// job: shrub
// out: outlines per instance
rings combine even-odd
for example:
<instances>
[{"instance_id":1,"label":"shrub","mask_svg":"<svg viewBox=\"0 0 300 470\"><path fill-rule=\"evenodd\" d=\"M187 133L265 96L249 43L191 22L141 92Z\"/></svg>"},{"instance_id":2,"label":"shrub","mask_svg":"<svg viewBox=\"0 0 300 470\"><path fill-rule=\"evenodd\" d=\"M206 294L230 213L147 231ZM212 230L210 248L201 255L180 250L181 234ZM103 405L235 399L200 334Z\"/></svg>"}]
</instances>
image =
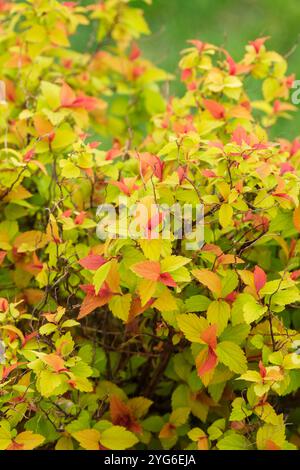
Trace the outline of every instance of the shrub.
<instances>
[{"instance_id":1,"label":"shrub","mask_svg":"<svg viewBox=\"0 0 300 470\"><path fill-rule=\"evenodd\" d=\"M34 0L19 4L1 3L0 77L7 91L1 102L0 197L1 208L0 239L1 278L0 325L2 339L0 448L5 449L128 449L295 449L299 444L297 395L300 384L298 347L300 339L298 313L299 241L300 222L298 173L300 141L270 140L268 130L280 117L288 117L295 108L287 101L294 77L286 75L287 63L278 53L266 49L264 37L248 43L244 57L237 63L223 48L191 39L179 63L186 91L181 98L162 96L157 82L169 80L170 76L143 58L135 41L149 31L140 10L132 7L128 0L111 0L85 7L66 2ZM161 237L170 205L183 210L187 203L192 209L189 221L195 235L201 224L196 211L200 203L204 210L204 241L189 248L187 236L180 240L173 224L167 237ZM106 204L112 204L120 218L126 204L129 214L127 218L143 236L115 237L113 219L107 217L98 222ZM85 29L90 24L98 44L87 42L87 51L79 52L70 46L78 26ZM248 90L257 90L251 98Z\"/></svg>"}]
</instances>

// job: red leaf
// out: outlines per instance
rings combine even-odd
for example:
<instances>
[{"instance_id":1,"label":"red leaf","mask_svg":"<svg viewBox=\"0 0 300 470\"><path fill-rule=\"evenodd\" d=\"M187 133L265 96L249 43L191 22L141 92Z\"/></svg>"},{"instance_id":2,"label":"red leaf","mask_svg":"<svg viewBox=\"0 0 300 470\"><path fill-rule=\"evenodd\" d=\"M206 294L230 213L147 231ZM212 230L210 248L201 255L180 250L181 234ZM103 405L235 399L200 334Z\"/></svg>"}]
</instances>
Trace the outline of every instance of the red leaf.
<instances>
[{"instance_id":1,"label":"red leaf","mask_svg":"<svg viewBox=\"0 0 300 470\"><path fill-rule=\"evenodd\" d=\"M206 44L206 43L199 40L188 40L187 42L193 45L197 48L199 53L203 52L204 48L205 50Z\"/></svg>"},{"instance_id":2,"label":"red leaf","mask_svg":"<svg viewBox=\"0 0 300 470\"><path fill-rule=\"evenodd\" d=\"M292 280L297 280L300 276L300 270L295 270L294 272L290 273L290 276Z\"/></svg>"},{"instance_id":3,"label":"red leaf","mask_svg":"<svg viewBox=\"0 0 300 470\"><path fill-rule=\"evenodd\" d=\"M91 254L87 256L86 257L79 260L79 264L86 269L92 270L96 270L101 266L106 263L106 261L101 255L97 255Z\"/></svg>"},{"instance_id":4,"label":"red leaf","mask_svg":"<svg viewBox=\"0 0 300 470\"><path fill-rule=\"evenodd\" d=\"M62 217L68 218L69 217L72 215L72 210L70 209L68 209L62 213Z\"/></svg>"},{"instance_id":5,"label":"red leaf","mask_svg":"<svg viewBox=\"0 0 300 470\"><path fill-rule=\"evenodd\" d=\"M177 171L179 182L181 185L183 181L186 178L187 174L187 169L186 165L185 167L183 166L179 166L181 167L178 167Z\"/></svg>"},{"instance_id":6,"label":"red leaf","mask_svg":"<svg viewBox=\"0 0 300 470\"><path fill-rule=\"evenodd\" d=\"M266 377L267 372L266 369L263 364L261 360L259 362L259 366L260 374L262 378Z\"/></svg>"},{"instance_id":7,"label":"red leaf","mask_svg":"<svg viewBox=\"0 0 300 470\"><path fill-rule=\"evenodd\" d=\"M113 185L119 188L119 190L125 194L125 195L130 196L134 191L139 189L139 186L135 184L136 180L136 177L132 177L134 178L123 178L119 181L109 181L109 184Z\"/></svg>"},{"instance_id":8,"label":"red leaf","mask_svg":"<svg viewBox=\"0 0 300 470\"><path fill-rule=\"evenodd\" d=\"M249 44L253 46L257 54L258 53L259 53L262 46L269 38L269 36L266 37L258 38L253 41L249 41Z\"/></svg>"},{"instance_id":9,"label":"red leaf","mask_svg":"<svg viewBox=\"0 0 300 470\"><path fill-rule=\"evenodd\" d=\"M31 161L31 160L35 154L35 148L31 148L31 149L27 151L23 157L23 161L27 163Z\"/></svg>"},{"instance_id":10,"label":"red leaf","mask_svg":"<svg viewBox=\"0 0 300 470\"><path fill-rule=\"evenodd\" d=\"M167 286L173 287L177 287L177 285L173 278L172 277L168 272L164 272L166 273L161 273L159 277L159 281L166 285Z\"/></svg>"},{"instance_id":11,"label":"red leaf","mask_svg":"<svg viewBox=\"0 0 300 470\"><path fill-rule=\"evenodd\" d=\"M188 68L184 69L183 68L181 75L181 79L182 81L186 81L188 79L192 76L192 69Z\"/></svg>"},{"instance_id":12,"label":"red leaf","mask_svg":"<svg viewBox=\"0 0 300 470\"><path fill-rule=\"evenodd\" d=\"M247 145L251 145L250 138L247 133L245 129L241 126L239 125L234 131L232 136L231 141L236 143L236 144L241 146L243 143L243 142L247 144Z\"/></svg>"},{"instance_id":13,"label":"red leaf","mask_svg":"<svg viewBox=\"0 0 300 470\"><path fill-rule=\"evenodd\" d=\"M214 171L207 169L203 169L205 170L201 170L203 171L201 172L203 176L208 178L212 177L216 177L217 176Z\"/></svg>"},{"instance_id":14,"label":"red leaf","mask_svg":"<svg viewBox=\"0 0 300 470\"><path fill-rule=\"evenodd\" d=\"M8 309L9 303L8 303L7 299L3 298L0 298L0 312L4 312Z\"/></svg>"},{"instance_id":15,"label":"red leaf","mask_svg":"<svg viewBox=\"0 0 300 470\"><path fill-rule=\"evenodd\" d=\"M86 216L86 212L82 211L75 217L74 222L77 225L81 225L84 221Z\"/></svg>"},{"instance_id":16,"label":"red leaf","mask_svg":"<svg viewBox=\"0 0 300 470\"><path fill-rule=\"evenodd\" d=\"M91 111L94 110L97 106L97 99L94 97L88 96L81 92L80 92L74 101L71 107L76 108L83 108L87 110L87 111Z\"/></svg>"},{"instance_id":17,"label":"red leaf","mask_svg":"<svg viewBox=\"0 0 300 470\"><path fill-rule=\"evenodd\" d=\"M218 359L216 353L209 347L208 346L207 355L205 359L202 363L201 365L198 365L197 370L199 376L201 377L207 373L211 370L215 368Z\"/></svg>"},{"instance_id":18,"label":"red leaf","mask_svg":"<svg viewBox=\"0 0 300 470\"><path fill-rule=\"evenodd\" d=\"M135 42L133 42L131 48L129 56L129 59L132 61L136 60L141 54L141 52L138 46Z\"/></svg>"},{"instance_id":19,"label":"red leaf","mask_svg":"<svg viewBox=\"0 0 300 470\"><path fill-rule=\"evenodd\" d=\"M3 262L6 256L7 252L5 251L0 251L0 267Z\"/></svg>"},{"instance_id":20,"label":"red leaf","mask_svg":"<svg viewBox=\"0 0 300 470\"><path fill-rule=\"evenodd\" d=\"M254 282L257 294L262 288L263 288L267 281L267 277L264 271L258 266L256 266L254 270Z\"/></svg>"},{"instance_id":21,"label":"red leaf","mask_svg":"<svg viewBox=\"0 0 300 470\"><path fill-rule=\"evenodd\" d=\"M295 171L295 169L289 162L285 162L280 164L280 176L281 176L288 172L292 172L291 173Z\"/></svg>"},{"instance_id":22,"label":"red leaf","mask_svg":"<svg viewBox=\"0 0 300 470\"><path fill-rule=\"evenodd\" d=\"M228 64L229 70L229 74L232 75L236 75L237 71L237 66L235 62L231 56L227 53L226 56L226 60Z\"/></svg>"},{"instance_id":23,"label":"red leaf","mask_svg":"<svg viewBox=\"0 0 300 470\"><path fill-rule=\"evenodd\" d=\"M225 108L221 104L216 101L213 100L203 99L203 103L205 107L212 115L215 119L223 119L225 116Z\"/></svg>"}]
</instances>

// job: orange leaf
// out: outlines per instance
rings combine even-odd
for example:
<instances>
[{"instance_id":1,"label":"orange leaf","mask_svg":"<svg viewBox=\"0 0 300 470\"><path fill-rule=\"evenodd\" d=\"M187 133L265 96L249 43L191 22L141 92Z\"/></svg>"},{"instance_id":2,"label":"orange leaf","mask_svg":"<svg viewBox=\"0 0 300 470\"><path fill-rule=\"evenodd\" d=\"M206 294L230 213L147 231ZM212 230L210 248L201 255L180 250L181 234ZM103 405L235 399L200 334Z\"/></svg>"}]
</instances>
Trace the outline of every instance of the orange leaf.
<instances>
[{"instance_id":1,"label":"orange leaf","mask_svg":"<svg viewBox=\"0 0 300 470\"><path fill-rule=\"evenodd\" d=\"M57 372L59 372L65 370L65 366L64 361L61 357L54 353L51 353L41 358L43 362L44 362Z\"/></svg>"},{"instance_id":2,"label":"orange leaf","mask_svg":"<svg viewBox=\"0 0 300 470\"><path fill-rule=\"evenodd\" d=\"M7 252L5 251L0 251L0 267L3 262L6 256Z\"/></svg>"},{"instance_id":3,"label":"orange leaf","mask_svg":"<svg viewBox=\"0 0 300 470\"><path fill-rule=\"evenodd\" d=\"M259 292L266 283L267 279L265 272L258 266L256 266L254 270L254 282L257 294Z\"/></svg>"},{"instance_id":4,"label":"orange leaf","mask_svg":"<svg viewBox=\"0 0 300 470\"><path fill-rule=\"evenodd\" d=\"M125 404L117 395L112 395L110 401L110 411L112 422L115 425L123 426L129 430L133 432L141 432L142 429L141 426L136 419L130 407Z\"/></svg>"},{"instance_id":5,"label":"orange leaf","mask_svg":"<svg viewBox=\"0 0 300 470\"><path fill-rule=\"evenodd\" d=\"M265 446L265 450L281 450L281 449L277 444L272 441L273 440L268 439L266 442Z\"/></svg>"},{"instance_id":6,"label":"orange leaf","mask_svg":"<svg viewBox=\"0 0 300 470\"><path fill-rule=\"evenodd\" d=\"M71 106L74 102L76 98L76 96L74 92L70 86L66 83L64 82L60 91L60 95L61 105L63 107L67 107Z\"/></svg>"},{"instance_id":7,"label":"orange leaf","mask_svg":"<svg viewBox=\"0 0 300 470\"><path fill-rule=\"evenodd\" d=\"M137 263L131 267L131 270L140 277L151 280L156 281L159 279L160 273L160 263L155 261L143 261L138 263Z\"/></svg>"},{"instance_id":8,"label":"orange leaf","mask_svg":"<svg viewBox=\"0 0 300 470\"><path fill-rule=\"evenodd\" d=\"M212 348L208 347L208 348L204 350L199 353L196 359L196 365L198 374L200 378L201 378L214 369L217 364L218 360L216 353L214 352Z\"/></svg>"},{"instance_id":9,"label":"orange leaf","mask_svg":"<svg viewBox=\"0 0 300 470\"><path fill-rule=\"evenodd\" d=\"M107 293L100 297L100 295L96 296L92 294L88 294L84 299L81 306L79 314L77 318L77 319L81 319L86 316L92 312L97 308L102 306L109 302L112 296L111 292L107 292Z\"/></svg>"},{"instance_id":10,"label":"orange leaf","mask_svg":"<svg viewBox=\"0 0 300 470\"><path fill-rule=\"evenodd\" d=\"M159 438L166 439L172 438L175 434L176 436L176 427L170 423L166 423L162 428L159 434Z\"/></svg>"},{"instance_id":11,"label":"orange leaf","mask_svg":"<svg viewBox=\"0 0 300 470\"><path fill-rule=\"evenodd\" d=\"M293 215L293 221L294 225L298 232L300 232L300 205L296 208L295 209Z\"/></svg>"},{"instance_id":12,"label":"orange leaf","mask_svg":"<svg viewBox=\"0 0 300 470\"><path fill-rule=\"evenodd\" d=\"M215 350L217 345L217 326L218 325L214 324L210 326L205 330L201 333L201 339L213 350Z\"/></svg>"},{"instance_id":13,"label":"orange leaf","mask_svg":"<svg viewBox=\"0 0 300 470\"><path fill-rule=\"evenodd\" d=\"M214 293L219 296L221 296L221 292L222 288L221 281L218 275L217 274L206 269L202 269L204 270L193 270L192 273L196 278L196 279L204 285L210 290Z\"/></svg>"},{"instance_id":14,"label":"orange leaf","mask_svg":"<svg viewBox=\"0 0 300 470\"><path fill-rule=\"evenodd\" d=\"M207 99L203 99L203 103L205 107L211 114L215 119L223 119L225 116L225 107L216 101Z\"/></svg>"},{"instance_id":15,"label":"orange leaf","mask_svg":"<svg viewBox=\"0 0 300 470\"><path fill-rule=\"evenodd\" d=\"M244 263L244 261L240 258L235 255L227 254L223 254L225 255L221 255L218 259L218 263L223 265L226 264L233 264Z\"/></svg>"}]
</instances>

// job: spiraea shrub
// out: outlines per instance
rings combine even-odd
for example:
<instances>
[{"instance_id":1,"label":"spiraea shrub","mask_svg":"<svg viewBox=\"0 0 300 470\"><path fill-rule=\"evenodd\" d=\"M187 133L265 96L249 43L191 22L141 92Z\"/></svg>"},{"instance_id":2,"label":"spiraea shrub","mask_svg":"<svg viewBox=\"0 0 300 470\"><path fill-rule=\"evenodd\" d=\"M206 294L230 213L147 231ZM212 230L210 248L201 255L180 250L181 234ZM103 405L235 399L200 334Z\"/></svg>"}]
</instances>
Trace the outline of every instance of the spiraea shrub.
<instances>
[{"instance_id":1,"label":"spiraea shrub","mask_svg":"<svg viewBox=\"0 0 300 470\"><path fill-rule=\"evenodd\" d=\"M1 343L0 388L0 449L179 449L290 450L299 448L300 329L299 186L300 141L270 138L269 128L282 118L291 118L294 107L289 99L294 77L287 74L287 60L267 48L267 37L249 41L243 57L237 62L224 48L191 39L178 62L186 91L179 97L168 95L169 75L144 58L138 45L139 36L150 33L141 11L128 0L109 0L85 6L52 0L33 0L19 3L0 2L0 69L1 91L0 116L0 328ZM166 235L167 207L183 210L188 204L190 234L180 237L172 224ZM79 51L74 46L78 29L91 34ZM118 223L102 213L108 203L118 216ZM124 223L133 224L139 235L123 234ZM191 235L202 234L191 244ZM197 217L200 206L205 217Z\"/></svg>"}]
</instances>

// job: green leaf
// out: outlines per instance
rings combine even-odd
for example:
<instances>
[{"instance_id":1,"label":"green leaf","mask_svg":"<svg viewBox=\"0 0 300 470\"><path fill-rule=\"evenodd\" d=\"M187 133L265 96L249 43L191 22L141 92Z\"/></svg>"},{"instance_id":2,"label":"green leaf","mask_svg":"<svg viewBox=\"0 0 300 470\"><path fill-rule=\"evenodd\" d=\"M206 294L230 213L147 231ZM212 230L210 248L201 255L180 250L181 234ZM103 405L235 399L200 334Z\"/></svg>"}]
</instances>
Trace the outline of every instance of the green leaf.
<instances>
[{"instance_id":1,"label":"green leaf","mask_svg":"<svg viewBox=\"0 0 300 470\"><path fill-rule=\"evenodd\" d=\"M201 295L196 295L189 298L185 301L185 304L187 312L198 312L206 311L211 301L208 297Z\"/></svg>"},{"instance_id":2,"label":"green leaf","mask_svg":"<svg viewBox=\"0 0 300 470\"><path fill-rule=\"evenodd\" d=\"M186 423L187 420L191 411L189 407L182 407L175 409L171 414L169 420L169 421L173 426L178 427Z\"/></svg>"},{"instance_id":3,"label":"green leaf","mask_svg":"<svg viewBox=\"0 0 300 470\"><path fill-rule=\"evenodd\" d=\"M38 390L39 388L41 394L46 397L50 397L51 395L55 394L55 390L62 384L62 379L61 375L58 374L45 369L40 372L38 380Z\"/></svg>"},{"instance_id":4,"label":"green leaf","mask_svg":"<svg viewBox=\"0 0 300 470\"><path fill-rule=\"evenodd\" d=\"M109 303L109 307L113 314L118 318L119 318L125 322L127 322L130 309L131 305L132 297L130 293L123 295L117 295L112 298Z\"/></svg>"},{"instance_id":5,"label":"green leaf","mask_svg":"<svg viewBox=\"0 0 300 470\"><path fill-rule=\"evenodd\" d=\"M59 163L62 168L61 176L67 178L75 178L79 177L81 173L79 168L73 163L71 161L63 160Z\"/></svg>"},{"instance_id":6,"label":"green leaf","mask_svg":"<svg viewBox=\"0 0 300 470\"><path fill-rule=\"evenodd\" d=\"M120 426L113 426L108 429L104 430L101 434L100 441L103 446L111 450L122 450L130 448L134 446L138 441L137 437L131 432Z\"/></svg>"},{"instance_id":7,"label":"green leaf","mask_svg":"<svg viewBox=\"0 0 300 470\"><path fill-rule=\"evenodd\" d=\"M243 435L235 433L231 433L223 437L217 444L217 448L220 450L251 450L251 445L250 443Z\"/></svg>"},{"instance_id":8,"label":"green leaf","mask_svg":"<svg viewBox=\"0 0 300 470\"><path fill-rule=\"evenodd\" d=\"M143 421L143 428L147 431L151 432L155 432L155 433L159 432L165 423L162 417L160 416L150 416Z\"/></svg>"},{"instance_id":9,"label":"green leaf","mask_svg":"<svg viewBox=\"0 0 300 470\"><path fill-rule=\"evenodd\" d=\"M221 341L230 341L239 345L240 344L246 339L250 331L250 326L245 324L239 324L234 326L228 325L221 335L220 338Z\"/></svg>"},{"instance_id":10,"label":"green leaf","mask_svg":"<svg viewBox=\"0 0 300 470\"><path fill-rule=\"evenodd\" d=\"M225 275L223 279L222 280L222 290L221 294L224 299L228 294L229 294L235 290L238 285L239 279L238 281L238 276L235 271L229 270L227 270Z\"/></svg>"},{"instance_id":11,"label":"green leaf","mask_svg":"<svg viewBox=\"0 0 300 470\"><path fill-rule=\"evenodd\" d=\"M230 308L229 304L225 301L221 300L218 300L211 302L208 308L207 313L207 319L210 324L216 324L218 329L218 334L222 333L226 326L230 317Z\"/></svg>"},{"instance_id":12,"label":"green leaf","mask_svg":"<svg viewBox=\"0 0 300 470\"><path fill-rule=\"evenodd\" d=\"M71 320L67 320L60 326L63 328L70 328L75 326L80 325L80 323L74 320L70 319Z\"/></svg>"},{"instance_id":13,"label":"green leaf","mask_svg":"<svg viewBox=\"0 0 300 470\"><path fill-rule=\"evenodd\" d=\"M234 343L230 341L221 341L217 346L216 351L220 362L224 364L232 371L238 374L244 373L247 369L247 363L246 358L244 353L240 347Z\"/></svg>"},{"instance_id":14,"label":"green leaf","mask_svg":"<svg viewBox=\"0 0 300 470\"><path fill-rule=\"evenodd\" d=\"M260 304L250 295L249 295L247 300L243 307L244 318L247 324L248 323L249 324L257 320L267 311L267 307L265 307ZM248 295L246 294L241 294L244 295Z\"/></svg>"},{"instance_id":15,"label":"green leaf","mask_svg":"<svg viewBox=\"0 0 300 470\"><path fill-rule=\"evenodd\" d=\"M238 397L233 401L232 406L232 411L230 415L230 421L241 421L245 419L246 417L251 416L252 412L252 411L248 409L247 405L244 399L240 397Z\"/></svg>"},{"instance_id":16,"label":"green leaf","mask_svg":"<svg viewBox=\"0 0 300 470\"><path fill-rule=\"evenodd\" d=\"M95 294L98 295L99 291L107 277L111 267L111 261L108 261L108 262L99 267L95 273L93 279L93 284L95 288Z\"/></svg>"},{"instance_id":17,"label":"green leaf","mask_svg":"<svg viewBox=\"0 0 300 470\"><path fill-rule=\"evenodd\" d=\"M176 270L190 262L191 260L182 256L168 256L161 261L161 272L171 272L176 271Z\"/></svg>"},{"instance_id":18,"label":"green leaf","mask_svg":"<svg viewBox=\"0 0 300 470\"><path fill-rule=\"evenodd\" d=\"M52 333L57 330L57 325L56 325L52 323L48 323L44 325L39 329L39 333L42 335L46 335L46 336L51 334Z\"/></svg>"},{"instance_id":19,"label":"green leaf","mask_svg":"<svg viewBox=\"0 0 300 470\"><path fill-rule=\"evenodd\" d=\"M193 314L183 314L177 316L177 321L179 328L184 334L187 339L192 342L203 343L203 340L201 340L201 334L208 326L207 320L192 313Z\"/></svg>"}]
</instances>

